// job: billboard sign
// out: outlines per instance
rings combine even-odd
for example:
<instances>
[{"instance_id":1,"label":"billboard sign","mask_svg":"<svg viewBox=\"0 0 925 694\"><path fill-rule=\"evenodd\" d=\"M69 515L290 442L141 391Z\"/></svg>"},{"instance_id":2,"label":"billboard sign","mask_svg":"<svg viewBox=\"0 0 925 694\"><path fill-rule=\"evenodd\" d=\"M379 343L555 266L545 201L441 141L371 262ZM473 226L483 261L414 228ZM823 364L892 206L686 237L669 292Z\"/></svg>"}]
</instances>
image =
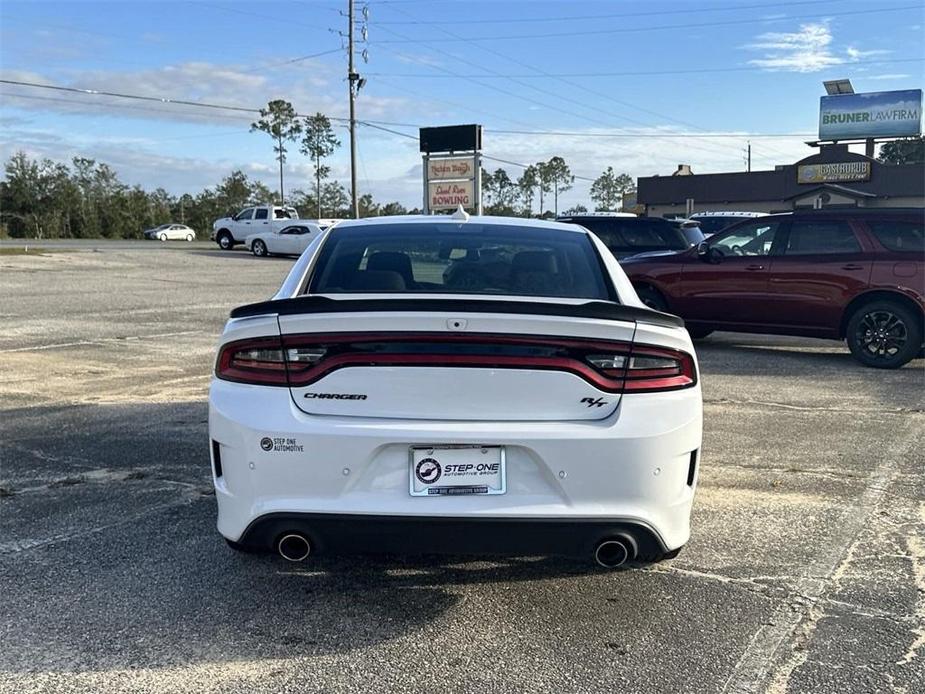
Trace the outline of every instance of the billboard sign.
<instances>
[{"instance_id":1,"label":"billboard sign","mask_svg":"<svg viewBox=\"0 0 925 694\"><path fill-rule=\"evenodd\" d=\"M465 209L471 209L476 208L475 179L450 182L428 182L428 199L430 211L455 210L461 205Z\"/></svg>"},{"instance_id":2,"label":"billboard sign","mask_svg":"<svg viewBox=\"0 0 925 694\"><path fill-rule=\"evenodd\" d=\"M854 161L838 163L823 163L798 166L797 178L799 184L853 181L869 181L871 176L871 163L867 161Z\"/></svg>"},{"instance_id":3,"label":"billboard sign","mask_svg":"<svg viewBox=\"0 0 925 694\"><path fill-rule=\"evenodd\" d=\"M922 106L922 89L821 96L820 105L819 140L838 140L889 137L918 136L921 132Z\"/></svg>"},{"instance_id":4,"label":"billboard sign","mask_svg":"<svg viewBox=\"0 0 925 694\"><path fill-rule=\"evenodd\" d=\"M431 181L474 178L475 174L475 156L468 156L466 157L442 158L428 158L427 163L427 180Z\"/></svg>"},{"instance_id":5,"label":"billboard sign","mask_svg":"<svg viewBox=\"0 0 925 694\"><path fill-rule=\"evenodd\" d=\"M421 153L461 152L478 150L482 149L482 126L477 124L419 128L419 145Z\"/></svg>"}]
</instances>

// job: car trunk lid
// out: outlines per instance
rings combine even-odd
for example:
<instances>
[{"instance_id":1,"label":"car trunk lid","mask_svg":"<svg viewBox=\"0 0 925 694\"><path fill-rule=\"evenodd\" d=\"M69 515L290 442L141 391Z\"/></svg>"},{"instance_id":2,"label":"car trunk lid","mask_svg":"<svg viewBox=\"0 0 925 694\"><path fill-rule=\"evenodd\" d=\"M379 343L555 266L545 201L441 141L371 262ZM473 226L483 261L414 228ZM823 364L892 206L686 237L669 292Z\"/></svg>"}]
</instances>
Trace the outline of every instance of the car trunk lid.
<instances>
[{"instance_id":1,"label":"car trunk lid","mask_svg":"<svg viewBox=\"0 0 925 694\"><path fill-rule=\"evenodd\" d=\"M603 318L603 310L597 318L584 302L524 302L533 313L526 313L515 303L482 300L448 301L437 311L433 302L420 304L406 298L378 309L388 300L338 300L321 312L283 312L278 319L288 366L290 393L296 406L307 414L381 418L502 421L595 420L611 416L619 404L623 373L621 359L630 353L636 322L631 316Z\"/></svg>"}]
</instances>

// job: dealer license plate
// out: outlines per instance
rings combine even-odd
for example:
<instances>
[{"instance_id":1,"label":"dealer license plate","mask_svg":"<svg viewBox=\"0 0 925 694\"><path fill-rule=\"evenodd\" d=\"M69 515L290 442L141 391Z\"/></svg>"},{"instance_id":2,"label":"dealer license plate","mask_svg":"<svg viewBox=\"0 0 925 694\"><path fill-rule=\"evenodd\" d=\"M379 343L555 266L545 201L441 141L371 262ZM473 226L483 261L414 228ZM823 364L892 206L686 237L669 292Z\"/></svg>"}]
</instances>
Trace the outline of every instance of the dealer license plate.
<instances>
[{"instance_id":1,"label":"dealer license plate","mask_svg":"<svg viewBox=\"0 0 925 694\"><path fill-rule=\"evenodd\" d=\"M447 496L477 494L504 494L506 490L505 453L503 446L445 445L447 446L415 447L410 448L410 493L414 496Z\"/></svg>"}]
</instances>

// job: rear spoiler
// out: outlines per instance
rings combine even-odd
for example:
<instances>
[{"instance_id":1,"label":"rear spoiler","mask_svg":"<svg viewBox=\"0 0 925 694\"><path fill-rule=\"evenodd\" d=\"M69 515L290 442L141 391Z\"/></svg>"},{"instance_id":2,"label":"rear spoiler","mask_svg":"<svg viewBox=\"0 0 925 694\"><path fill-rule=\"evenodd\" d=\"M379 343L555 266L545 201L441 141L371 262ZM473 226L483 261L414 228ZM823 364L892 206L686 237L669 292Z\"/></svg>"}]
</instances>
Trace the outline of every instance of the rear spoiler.
<instances>
[{"instance_id":1,"label":"rear spoiler","mask_svg":"<svg viewBox=\"0 0 925 694\"><path fill-rule=\"evenodd\" d=\"M579 304L463 298L457 299L431 299L427 298L401 299L332 299L321 296L301 296L292 298L267 301L237 307L231 311L230 318L237 318L261 315L292 315L296 314L407 311L450 313L503 313L559 316L639 322L667 327L684 327L684 321L677 316L644 308L597 300Z\"/></svg>"}]
</instances>

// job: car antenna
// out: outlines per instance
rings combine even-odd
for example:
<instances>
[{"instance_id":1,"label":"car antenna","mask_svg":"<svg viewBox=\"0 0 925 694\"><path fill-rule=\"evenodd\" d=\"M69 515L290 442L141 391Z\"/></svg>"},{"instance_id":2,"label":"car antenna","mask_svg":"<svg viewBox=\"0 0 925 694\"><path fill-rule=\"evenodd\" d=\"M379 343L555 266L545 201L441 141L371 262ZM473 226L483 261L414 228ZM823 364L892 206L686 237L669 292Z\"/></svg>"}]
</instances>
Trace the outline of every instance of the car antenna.
<instances>
[{"instance_id":1,"label":"car antenna","mask_svg":"<svg viewBox=\"0 0 925 694\"><path fill-rule=\"evenodd\" d=\"M460 204L457 209L452 215L451 218L457 221L464 222L469 220L470 216L463 208L461 204Z\"/></svg>"}]
</instances>

